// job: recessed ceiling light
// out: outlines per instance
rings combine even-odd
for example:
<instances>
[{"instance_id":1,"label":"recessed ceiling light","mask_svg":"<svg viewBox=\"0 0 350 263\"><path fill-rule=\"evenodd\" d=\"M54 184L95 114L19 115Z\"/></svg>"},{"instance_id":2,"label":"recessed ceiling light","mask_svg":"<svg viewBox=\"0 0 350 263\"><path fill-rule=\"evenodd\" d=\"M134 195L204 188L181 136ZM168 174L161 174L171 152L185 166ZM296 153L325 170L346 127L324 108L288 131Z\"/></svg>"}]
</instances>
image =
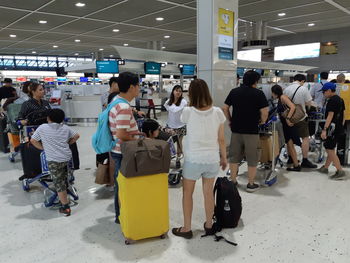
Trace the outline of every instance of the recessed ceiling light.
<instances>
[{"instance_id":1,"label":"recessed ceiling light","mask_svg":"<svg viewBox=\"0 0 350 263\"><path fill-rule=\"evenodd\" d=\"M113 57L113 55L110 55L110 57Z\"/></svg>"},{"instance_id":2,"label":"recessed ceiling light","mask_svg":"<svg viewBox=\"0 0 350 263\"><path fill-rule=\"evenodd\" d=\"M46 24L48 22L44 20L40 20L39 23L42 24Z\"/></svg>"},{"instance_id":3,"label":"recessed ceiling light","mask_svg":"<svg viewBox=\"0 0 350 263\"><path fill-rule=\"evenodd\" d=\"M58 46L57 45L53 45L53 48L58 48Z\"/></svg>"},{"instance_id":4,"label":"recessed ceiling light","mask_svg":"<svg viewBox=\"0 0 350 263\"><path fill-rule=\"evenodd\" d=\"M18 37L16 35L12 34L8 35L12 38Z\"/></svg>"},{"instance_id":5,"label":"recessed ceiling light","mask_svg":"<svg viewBox=\"0 0 350 263\"><path fill-rule=\"evenodd\" d=\"M105 49L101 48L100 47L99 51L103 51Z\"/></svg>"},{"instance_id":6,"label":"recessed ceiling light","mask_svg":"<svg viewBox=\"0 0 350 263\"><path fill-rule=\"evenodd\" d=\"M165 45L164 47L163 45L162 49L166 49Z\"/></svg>"},{"instance_id":7,"label":"recessed ceiling light","mask_svg":"<svg viewBox=\"0 0 350 263\"><path fill-rule=\"evenodd\" d=\"M279 13L278 16L282 17L286 15L286 13Z\"/></svg>"},{"instance_id":8,"label":"recessed ceiling light","mask_svg":"<svg viewBox=\"0 0 350 263\"><path fill-rule=\"evenodd\" d=\"M162 17L157 17L156 20L159 21L163 21L165 19Z\"/></svg>"},{"instance_id":9,"label":"recessed ceiling light","mask_svg":"<svg viewBox=\"0 0 350 263\"><path fill-rule=\"evenodd\" d=\"M311 27L315 26L315 23L309 23L308 26Z\"/></svg>"},{"instance_id":10,"label":"recessed ceiling light","mask_svg":"<svg viewBox=\"0 0 350 263\"><path fill-rule=\"evenodd\" d=\"M77 7L83 7L87 4L79 2L75 4Z\"/></svg>"},{"instance_id":11,"label":"recessed ceiling light","mask_svg":"<svg viewBox=\"0 0 350 263\"><path fill-rule=\"evenodd\" d=\"M165 36L163 37L167 39L171 37L169 35L165 35Z\"/></svg>"},{"instance_id":12,"label":"recessed ceiling light","mask_svg":"<svg viewBox=\"0 0 350 263\"><path fill-rule=\"evenodd\" d=\"M77 56L80 54L78 53L73 54L76 56Z\"/></svg>"},{"instance_id":13,"label":"recessed ceiling light","mask_svg":"<svg viewBox=\"0 0 350 263\"><path fill-rule=\"evenodd\" d=\"M129 44L125 43L126 44L122 44L125 46L129 46Z\"/></svg>"},{"instance_id":14,"label":"recessed ceiling light","mask_svg":"<svg viewBox=\"0 0 350 263\"><path fill-rule=\"evenodd\" d=\"M77 39L76 38L75 42L81 42L81 40Z\"/></svg>"},{"instance_id":15,"label":"recessed ceiling light","mask_svg":"<svg viewBox=\"0 0 350 263\"><path fill-rule=\"evenodd\" d=\"M32 54L36 54L37 52L36 51L32 51Z\"/></svg>"},{"instance_id":16,"label":"recessed ceiling light","mask_svg":"<svg viewBox=\"0 0 350 263\"><path fill-rule=\"evenodd\" d=\"M115 32L119 32L121 30L117 29L114 29L111 31Z\"/></svg>"}]
</instances>

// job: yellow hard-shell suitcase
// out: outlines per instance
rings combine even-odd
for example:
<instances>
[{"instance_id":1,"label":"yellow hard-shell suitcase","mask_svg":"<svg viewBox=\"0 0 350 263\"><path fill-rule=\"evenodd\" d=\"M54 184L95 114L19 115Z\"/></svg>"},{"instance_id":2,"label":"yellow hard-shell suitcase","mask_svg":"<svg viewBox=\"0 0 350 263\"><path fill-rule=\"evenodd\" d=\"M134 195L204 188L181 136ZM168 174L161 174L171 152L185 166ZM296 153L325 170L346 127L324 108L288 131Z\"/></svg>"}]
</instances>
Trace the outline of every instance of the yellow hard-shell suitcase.
<instances>
[{"instance_id":1,"label":"yellow hard-shell suitcase","mask_svg":"<svg viewBox=\"0 0 350 263\"><path fill-rule=\"evenodd\" d=\"M119 219L122 232L125 238L125 243L130 244L137 240L154 237L165 238L169 228L169 216L168 193L168 176L166 173L128 178L119 173L118 179L119 191L120 213Z\"/></svg>"}]
</instances>

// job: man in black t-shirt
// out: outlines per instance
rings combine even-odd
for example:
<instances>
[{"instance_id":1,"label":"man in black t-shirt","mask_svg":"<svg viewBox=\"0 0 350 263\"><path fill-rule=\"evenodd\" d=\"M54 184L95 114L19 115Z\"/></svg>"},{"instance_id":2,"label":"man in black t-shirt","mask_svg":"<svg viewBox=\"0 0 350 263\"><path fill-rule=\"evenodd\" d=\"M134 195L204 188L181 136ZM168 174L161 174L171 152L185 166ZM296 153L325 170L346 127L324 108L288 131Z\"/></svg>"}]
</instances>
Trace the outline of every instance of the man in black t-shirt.
<instances>
[{"instance_id":1,"label":"man in black t-shirt","mask_svg":"<svg viewBox=\"0 0 350 263\"><path fill-rule=\"evenodd\" d=\"M237 184L237 177L238 166L245 155L248 163L248 174L249 182L247 186L247 192L253 192L259 189L259 185L255 183L256 172L259 156L259 143L258 126L266 122L268 115L268 102L263 92L257 89L257 85L261 75L254 71L249 71L244 74L242 86L232 90L225 101L225 105L223 109L229 123L232 132L229 156L231 175L233 182ZM232 106L232 114L229 112Z\"/></svg>"},{"instance_id":2,"label":"man in black t-shirt","mask_svg":"<svg viewBox=\"0 0 350 263\"><path fill-rule=\"evenodd\" d=\"M329 177L330 179L337 180L343 180L346 176L345 172L342 168L338 157L335 150L339 136L345 131L343 130L344 124L344 113L345 107L343 99L339 97L336 93L336 84L329 82L322 87L322 91L325 97L328 101L326 106L326 110L325 114L326 120L324 127L322 131L321 137L324 141L324 146L326 150L327 154L327 159L325 165L321 167L318 171L322 173L328 174L328 169L332 162L337 170L335 174Z\"/></svg>"},{"instance_id":3,"label":"man in black t-shirt","mask_svg":"<svg viewBox=\"0 0 350 263\"><path fill-rule=\"evenodd\" d=\"M0 100L15 97L17 96L16 89L12 87L12 79L8 78L5 78L3 84L4 82L4 87L3 85L0 89Z\"/></svg>"}]
</instances>

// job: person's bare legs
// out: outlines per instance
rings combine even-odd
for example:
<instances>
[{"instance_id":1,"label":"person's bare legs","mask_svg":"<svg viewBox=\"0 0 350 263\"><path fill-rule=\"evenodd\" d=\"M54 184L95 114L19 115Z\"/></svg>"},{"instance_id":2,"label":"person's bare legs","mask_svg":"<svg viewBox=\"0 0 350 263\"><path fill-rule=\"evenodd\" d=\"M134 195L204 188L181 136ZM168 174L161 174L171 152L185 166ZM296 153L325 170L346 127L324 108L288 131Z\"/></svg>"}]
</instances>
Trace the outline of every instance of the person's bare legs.
<instances>
[{"instance_id":1,"label":"person's bare legs","mask_svg":"<svg viewBox=\"0 0 350 263\"><path fill-rule=\"evenodd\" d=\"M327 150L327 156L328 154L327 160L327 162L329 158L332 163L333 161L333 165L336 167L337 171L342 171L342 167L340 163L340 161L337 155L335 150L328 150L327 148L326 152ZM327 169L329 166L328 167L325 166Z\"/></svg>"},{"instance_id":2,"label":"person's bare legs","mask_svg":"<svg viewBox=\"0 0 350 263\"><path fill-rule=\"evenodd\" d=\"M183 205L184 223L184 227L181 228L181 232L187 232L191 230L191 223L193 207L193 194L195 186L196 181L192 180L189 180L184 178L183 181Z\"/></svg>"},{"instance_id":3,"label":"person's bare legs","mask_svg":"<svg viewBox=\"0 0 350 263\"><path fill-rule=\"evenodd\" d=\"M239 167L239 164L237 163L231 163L229 164L230 168L231 178L233 182L237 182L237 175Z\"/></svg>"},{"instance_id":4,"label":"person's bare legs","mask_svg":"<svg viewBox=\"0 0 350 263\"><path fill-rule=\"evenodd\" d=\"M58 196L61 203L63 205L69 204L68 196L67 195L67 191L61 191L63 192L58 192Z\"/></svg>"},{"instance_id":5,"label":"person's bare legs","mask_svg":"<svg viewBox=\"0 0 350 263\"><path fill-rule=\"evenodd\" d=\"M291 140L289 140L287 146L288 152L291 157L292 158L294 167L298 167L299 165L296 151L294 145L293 141Z\"/></svg>"},{"instance_id":6,"label":"person's bare legs","mask_svg":"<svg viewBox=\"0 0 350 263\"><path fill-rule=\"evenodd\" d=\"M214 213L215 202L214 199L213 190L215 178L204 178L203 176L202 180L203 188L204 201L206 217L206 225L205 223L206 228L212 228L212 220Z\"/></svg>"},{"instance_id":7,"label":"person's bare legs","mask_svg":"<svg viewBox=\"0 0 350 263\"><path fill-rule=\"evenodd\" d=\"M326 161L324 165L324 167L328 169L332 162L331 156L329 155L328 150L326 150L327 154L327 158Z\"/></svg>"},{"instance_id":8,"label":"person's bare legs","mask_svg":"<svg viewBox=\"0 0 350 263\"><path fill-rule=\"evenodd\" d=\"M250 185L253 185L254 184L257 170L257 167L248 166L248 180Z\"/></svg>"},{"instance_id":9,"label":"person's bare legs","mask_svg":"<svg viewBox=\"0 0 350 263\"><path fill-rule=\"evenodd\" d=\"M302 154L304 159L308 159L309 147L309 137L304 137L306 138L302 138Z\"/></svg>"}]
</instances>

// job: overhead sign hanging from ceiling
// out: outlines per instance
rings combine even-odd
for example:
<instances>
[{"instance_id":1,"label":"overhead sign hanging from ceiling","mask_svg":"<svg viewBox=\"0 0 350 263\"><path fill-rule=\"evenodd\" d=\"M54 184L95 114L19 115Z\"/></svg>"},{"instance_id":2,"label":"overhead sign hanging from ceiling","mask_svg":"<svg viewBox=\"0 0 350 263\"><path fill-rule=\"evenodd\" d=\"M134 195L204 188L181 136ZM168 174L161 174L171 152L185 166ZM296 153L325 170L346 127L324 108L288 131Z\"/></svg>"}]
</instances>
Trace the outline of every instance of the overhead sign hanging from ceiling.
<instances>
[{"instance_id":1,"label":"overhead sign hanging from ceiling","mask_svg":"<svg viewBox=\"0 0 350 263\"><path fill-rule=\"evenodd\" d=\"M144 68L145 74L150 74L157 75L161 74L161 63L153 62L145 62L144 64Z\"/></svg>"},{"instance_id":2,"label":"overhead sign hanging from ceiling","mask_svg":"<svg viewBox=\"0 0 350 263\"><path fill-rule=\"evenodd\" d=\"M119 73L119 69L117 61L113 60L115 61L96 61L96 72L99 73L110 73L114 74L115 73Z\"/></svg>"},{"instance_id":3,"label":"overhead sign hanging from ceiling","mask_svg":"<svg viewBox=\"0 0 350 263\"><path fill-rule=\"evenodd\" d=\"M233 46L234 25L234 12L227 9L219 8L218 13L218 39L219 59L228 60L233 60L233 51L234 45Z\"/></svg>"}]
</instances>

